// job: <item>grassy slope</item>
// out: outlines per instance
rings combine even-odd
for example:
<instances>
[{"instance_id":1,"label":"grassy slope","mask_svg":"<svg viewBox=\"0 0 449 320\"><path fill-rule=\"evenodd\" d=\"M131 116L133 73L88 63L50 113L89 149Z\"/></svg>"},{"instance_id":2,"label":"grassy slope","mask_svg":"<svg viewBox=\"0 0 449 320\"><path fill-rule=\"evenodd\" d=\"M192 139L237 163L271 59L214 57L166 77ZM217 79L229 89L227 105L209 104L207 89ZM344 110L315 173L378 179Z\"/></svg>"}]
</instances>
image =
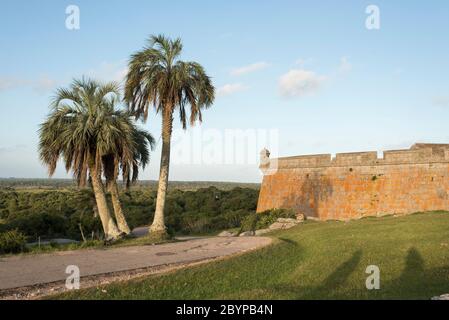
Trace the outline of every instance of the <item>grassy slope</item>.
<instances>
[{"instance_id":1,"label":"grassy slope","mask_svg":"<svg viewBox=\"0 0 449 320\"><path fill-rule=\"evenodd\" d=\"M83 290L63 295L58 298L105 299L284 299L382 299L388 298L415 299L428 299L433 296L449 292L449 213L438 212L399 217L370 218L347 223L341 222L309 222L292 229L273 234L275 240L273 245L258 251L225 260L162 275L112 284L105 287ZM381 289L369 291L365 288L366 268L370 264L379 265L381 273ZM107 289L106 294L100 289Z\"/></svg>"}]
</instances>

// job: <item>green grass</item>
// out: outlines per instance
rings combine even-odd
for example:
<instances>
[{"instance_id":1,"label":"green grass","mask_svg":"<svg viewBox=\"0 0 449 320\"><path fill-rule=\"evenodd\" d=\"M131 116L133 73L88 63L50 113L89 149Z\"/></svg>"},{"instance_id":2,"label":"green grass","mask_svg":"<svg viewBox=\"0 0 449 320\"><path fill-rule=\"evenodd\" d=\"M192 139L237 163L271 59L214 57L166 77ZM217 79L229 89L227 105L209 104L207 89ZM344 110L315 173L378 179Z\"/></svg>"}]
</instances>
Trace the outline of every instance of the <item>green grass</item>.
<instances>
[{"instance_id":1,"label":"green grass","mask_svg":"<svg viewBox=\"0 0 449 320\"><path fill-rule=\"evenodd\" d=\"M108 285L104 287L93 288L71 292L55 297L65 299L428 299L433 296L449 292L449 213L441 212L435 212L401 217L370 218L349 222L308 222L286 231L273 233L274 242L271 246L246 254L224 260L161 275L157 275ZM381 273L381 290L367 290L364 284L368 275L364 272L369 265L378 265Z\"/></svg>"}]
</instances>

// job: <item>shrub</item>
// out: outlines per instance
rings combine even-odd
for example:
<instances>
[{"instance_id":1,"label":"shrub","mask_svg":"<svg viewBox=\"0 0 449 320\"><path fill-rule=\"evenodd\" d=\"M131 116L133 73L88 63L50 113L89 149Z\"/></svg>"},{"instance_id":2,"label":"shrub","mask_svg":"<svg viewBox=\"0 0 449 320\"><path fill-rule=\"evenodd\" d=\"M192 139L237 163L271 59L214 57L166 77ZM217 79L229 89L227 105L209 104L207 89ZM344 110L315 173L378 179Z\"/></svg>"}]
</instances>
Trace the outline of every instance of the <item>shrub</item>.
<instances>
[{"instance_id":1,"label":"shrub","mask_svg":"<svg viewBox=\"0 0 449 320\"><path fill-rule=\"evenodd\" d=\"M258 215L260 214L256 213L253 213L249 215L242 221L239 233L241 233L247 231L255 231L256 229L257 222L259 218Z\"/></svg>"},{"instance_id":2,"label":"shrub","mask_svg":"<svg viewBox=\"0 0 449 320\"><path fill-rule=\"evenodd\" d=\"M259 215L256 226L256 230L259 229L263 229L268 227L272 224L277 221L278 218L291 218L296 219L296 214L294 210L290 209L271 209L273 210L268 210L257 214Z\"/></svg>"},{"instance_id":3,"label":"shrub","mask_svg":"<svg viewBox=\"0 0 449 320\"><path fill-rule=\"evenodd\" d=\"M241 224L241 228L239 233L247 231L253 231L268 228L272 224L277 221L278 218L291 218L295 219L296 215L295 211L291 209L273 209L265 211L258 213L253 213L248 216L243 220Z\"/></svg>"},{"instance_id":4,"label":"shrub","mask_svg":"<svg viewBox=\"0 0 449 320\"><path fill-rule=\"evenodd\" d=\"M25 235L17 230L11 230L6 232L0 233L0 254L15 253L21 252L24 251L26 240L27 239Z\"/></svg>"}]
</instances>

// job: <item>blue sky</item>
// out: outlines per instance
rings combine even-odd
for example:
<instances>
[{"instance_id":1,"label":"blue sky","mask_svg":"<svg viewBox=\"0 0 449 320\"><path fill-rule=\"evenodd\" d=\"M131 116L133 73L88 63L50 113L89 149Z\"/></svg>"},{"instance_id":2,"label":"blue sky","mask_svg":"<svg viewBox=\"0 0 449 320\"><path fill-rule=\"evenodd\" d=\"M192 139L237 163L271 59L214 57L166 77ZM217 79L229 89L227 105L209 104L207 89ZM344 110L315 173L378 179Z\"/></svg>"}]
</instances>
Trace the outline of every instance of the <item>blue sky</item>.
<instances>
[{"instance_id":1,"label":"blue sky","mask_svg":"<svg viewBox=\"0 0 449 320\"><path fill-rule=\"evenodd\" d=\"M176 136L191 139L203 150L211 147L222 148L225 133L240 130L276 132L276 139L267 141L258 140L255 147L266 146L282 156L292 155L393 149L407 147L416 142L449 142L449 58L449 1L437 0L426 3L418 1L175 1L78 1L19 1L1 0L0 35L2 46L0 53L0 177L47 177L46 169L40 164L36 150L38 139L37 130L47 113L49 100L56 87L67 85L73 77L89 76L104 80L120 80L126 71L126 63L131 53L141 48L150 34L164 33L168 36L182 38L184 45L182 59L199 61L212 77L218 93L214 105L204 113L204 122L201 127ZM173 159L170 179L178 180L260 181L261 177L253 160L242 163L207 162ZM368 30L365 26L367 5L377 5L380 10L380 30ZM80 30L68 30L65 25L67 5L80 7ZM160 145L153 154L153 162L140 178L157 179ZM154 115L144 126L159 140L160 134L160 119ZM68 177L63 169L59 168L55 177ZM185 144L184 140L175 140L174 147ZM203 134L202 138L193 137L199 131Z\"/></svg>"}]
</instances>

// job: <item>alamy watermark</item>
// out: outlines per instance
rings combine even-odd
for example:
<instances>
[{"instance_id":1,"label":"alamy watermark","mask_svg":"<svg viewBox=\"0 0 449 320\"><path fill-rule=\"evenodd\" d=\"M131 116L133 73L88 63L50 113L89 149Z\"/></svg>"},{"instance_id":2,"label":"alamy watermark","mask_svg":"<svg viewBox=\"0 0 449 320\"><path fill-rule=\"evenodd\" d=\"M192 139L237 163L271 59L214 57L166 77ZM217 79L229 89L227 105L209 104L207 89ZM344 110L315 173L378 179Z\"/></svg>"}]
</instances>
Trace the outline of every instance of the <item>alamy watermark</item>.
<instances>
[{"instance_id":1,"label":"alamy watermark","mask_svg":"<svg viewBox=\"0 0 449 320\"><path fill-rule=\"evenodd\" d=\"M252 128L244 129L204 129L200 127L195 127L188 131L185 131L181 129L173 131L172 138L172 146L171 153L173 164L180 165L249 165L254 166L260 164L260 151L264 148L269 148L272 155L277 155L279 147L279 129Z\"/></svg>"},{"instance_id":2,"label":"alamy watermark","mask_svg":"<svg viewBox=\"0 0 449 320\"><path fill-rule=\"evenodd\" d=\"M370 275L366 278L365 286L366 285L367 290L379 290L380 288L380 270L378 266L374 265L370 265L366 268L365 272Z\"/></svg>"},{"instance_id":3,"label":"alamy watermark","mask_svg":"<svg viewBox=\"0 0 449 320\"><path fill-rule=\"evenodd\" d=\"M80 28L80 8L76 5L71 5L67 6L65 11L66 15L65 25L67 29L72 31L75 30L79 30Z\"/></svg>"},{"instance_id":4,"label":"alamy watermark","mask_svg":"<svg viewBox=\"0 0 449 320\"><path fill-rule=\"evenodd\" d=\"M368 16L365 21L365 27L369 30L379 30L380 28L380 10L378 6L376 5L371 5L367 6L365 11Z\"/></svg>"},{"instance_id":5,"label":"alamy watermark","mask_svg":"<svg viewBox=\"0 0 449 320\"><path fill-rule=\"evenodd\" d=\"M70 275L66 278L66 280L65 285L68 290L78 290L80 287L80 270L78 266L74 265L70 265L66 267L65 273Z\"/></svg>"}]
</instances>

